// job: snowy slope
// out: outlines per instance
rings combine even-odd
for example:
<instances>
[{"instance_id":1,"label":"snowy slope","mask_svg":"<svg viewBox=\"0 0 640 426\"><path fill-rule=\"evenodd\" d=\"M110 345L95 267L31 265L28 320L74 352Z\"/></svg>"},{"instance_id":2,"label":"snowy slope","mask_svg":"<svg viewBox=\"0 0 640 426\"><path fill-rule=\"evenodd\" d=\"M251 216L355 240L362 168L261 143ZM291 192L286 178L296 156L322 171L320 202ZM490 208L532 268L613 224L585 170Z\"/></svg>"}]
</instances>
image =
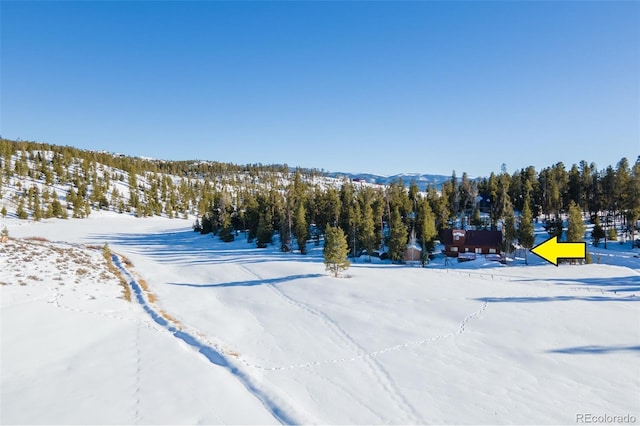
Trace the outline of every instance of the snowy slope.
<instances>
[{"instance_id":1,"label":"snowy slope","mask_svg":"<svg viewBox=\"0 0 640 426\"><path fill-rule=\"evenodd\" d=\"M2 285L2 422L62 423L79 422L261 423L274 422L349 424L466 423L574 424L578 413L640 416L640 267L630 258L617 263L614 251L610 264L506 267L490 264L460 264L448 269L437 261L427 268L357 263L347 273L350 278L334 279L325 275L320 248L310 243L308 257L257 249L239 240L229 244L190 231L188 221L153 218L142 220L106 213L82 220L9 223L12 237L39 235L54 240L101 245L105 242L132 261L131 271L145 279L156 298L152 312L171 320L164 326L153 320L136 301L129 303L117 298L121 291L114 281L112 294L104 294L99 310L94 299L72 298L70 283L61 290L78 312L62 310L47 301L54 297L55 282ZM67 384L68 392L53 393L53 382ZM110 414L100 400L122 404ZM57 353L57 363L50 364L47 355ZM3 268L0 281L12 279ZM178 323L182 338L170 330Z\"/></svg>"},{"instance_id":2,"label":"snowy slope","mask_svg":"<svg viewBox=\"0 0 640 426\"><path fill-rule=\"evenodd\" d=\"M224 370L208 368L207 363L176 342L172 336L154 323L138 306L124 300L117 280L107 269L100 251L61 244L23 241L11 241L0 245L1 319L2 351L0 409L2 424L26 423L33 424L80 424L189 423L193 424L244 423L273 423L274 419L267 410Z\"/></svg>"}]
</instances>

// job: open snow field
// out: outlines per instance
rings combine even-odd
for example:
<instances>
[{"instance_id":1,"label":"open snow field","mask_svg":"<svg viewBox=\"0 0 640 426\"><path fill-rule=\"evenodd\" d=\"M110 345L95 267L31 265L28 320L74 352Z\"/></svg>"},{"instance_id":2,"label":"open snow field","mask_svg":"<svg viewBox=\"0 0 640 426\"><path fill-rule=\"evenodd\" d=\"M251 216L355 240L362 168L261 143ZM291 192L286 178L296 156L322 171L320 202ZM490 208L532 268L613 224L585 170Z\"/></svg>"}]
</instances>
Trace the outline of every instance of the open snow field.
<instances>
[{"instance_id":1,"label":"open snow field","mask_svg":"<svg viewBox=\"0 0 640 426\"><path fill-rule=\"evenodd\" d=\"M130 259L115 258L133 291L131 302L125 301L119 280L108 270L100 249L32 241L12 241L0 246L1 346L0 423L249 424L293 423L364 424L575 424L579 414L633 416L640 422L640 261L630 249L611 249L599 258L605 264L546 266L530 255L532 266L504 266L480 260L445 268L440 260L426 268L358 263L349 268L346 278L334 279L325 274L320 248L312 245L309 256L279 253L273 248L261 250L241 240L229 244L191 232L189 220L143 219L104 213L83 220L28 222L8 222L11 237L41 236L52 241L100 246L107 242L113 251ZM148 291L141 289L141 278L148 282Z\"/></svg>"}]
</instances>

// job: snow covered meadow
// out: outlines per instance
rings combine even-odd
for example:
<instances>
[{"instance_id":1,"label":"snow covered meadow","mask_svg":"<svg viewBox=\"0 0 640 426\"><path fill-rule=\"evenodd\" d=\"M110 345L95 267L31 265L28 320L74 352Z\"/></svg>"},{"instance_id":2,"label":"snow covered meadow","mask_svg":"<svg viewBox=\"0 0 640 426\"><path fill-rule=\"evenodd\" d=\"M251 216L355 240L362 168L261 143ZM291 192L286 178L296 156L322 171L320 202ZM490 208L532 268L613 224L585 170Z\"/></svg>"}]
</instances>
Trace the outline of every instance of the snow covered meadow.
<instances>
[{"instance_id":1,"label":"snow covered meadow","mask_svg":"<svg viewBox=\"0 0 640 426\"><path fill-rule=\"evenodd\" d=\"M191 231L191 221L159 218L140 219L102 211L82 220L49 219L39 222L7 220L10 236L16 238L0 246L1 365L0 422L42 424L259 424L286 423L363 424L574 424L584 414L640 417L640 260L630 248L590 249L601 264L550 266L529 255L531 265L505 266L482 260L446 266L440 258L426 268L359 262L352 265L344 278L334 279L325 274L321 248L309 243L309 255L283 254L272 248L260 250L240 239L230 244ZM118 255L112 260L127 279L131 302L125 299L120 281L109 269L100 249L105 242ZM50 241L22 240L33 235Z\"/></svg>"}]
</instances>

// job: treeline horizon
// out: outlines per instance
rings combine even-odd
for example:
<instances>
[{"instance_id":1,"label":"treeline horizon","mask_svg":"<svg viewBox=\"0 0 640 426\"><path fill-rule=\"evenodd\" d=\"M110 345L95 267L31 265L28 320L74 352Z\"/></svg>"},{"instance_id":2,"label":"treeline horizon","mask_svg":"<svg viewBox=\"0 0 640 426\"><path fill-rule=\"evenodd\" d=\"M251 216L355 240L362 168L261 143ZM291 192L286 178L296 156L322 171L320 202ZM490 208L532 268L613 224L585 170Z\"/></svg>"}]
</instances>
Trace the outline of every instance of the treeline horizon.
<instances>
[{"instance_id":1,"label":"treeline horizon","mask_svg":"<svg viewBox=\"0 0 640 426\"><path fill-rule=\"evenodd\" d=\"M431 184L422 193L414 180L408 186L399 178L387 186L363 184L345 179L334 185L323 179L324 172L316 169L291 169L286 165L238 165L216 162L152 160L39 143L0 139L0 189L19 177L43 181L46 187L69 185L66 194L55 194L45 188L42 194L37 185L18 189L14 201L17 217L39 219L45 217L85 217L98 208L144 216L186 217L196 215L202 233L212 232L225 241L232 241L239 232L246 231L248 240L262 247L272 243L277 233L282 251L293 251L295 242L300 253L306 253L306 241L315 240L317 244L328 226L340 227L347 238L350 253L372 253L383 245L392 261L400 261L406 244L413 240L429 253L440 230L471 225L479 229L502 229L507 252L516 241L526 248L528 239L521 234L529 231L527 223L541 217L551 234L562 234L563 218L574 205L584 218L595 223L603 219L620 224L620 231L633 237L640 214L640 156L632 165L626 158L600 169L593 162L581 161L567 169L562 161L537 171L532 165L509 174L504 165L499 173L491 172L488 177L469 179L465 172L459 179L455 173L438 188ZM128 187L128 195L118 191L113 181Z\"/></svg>"}]
</instances>

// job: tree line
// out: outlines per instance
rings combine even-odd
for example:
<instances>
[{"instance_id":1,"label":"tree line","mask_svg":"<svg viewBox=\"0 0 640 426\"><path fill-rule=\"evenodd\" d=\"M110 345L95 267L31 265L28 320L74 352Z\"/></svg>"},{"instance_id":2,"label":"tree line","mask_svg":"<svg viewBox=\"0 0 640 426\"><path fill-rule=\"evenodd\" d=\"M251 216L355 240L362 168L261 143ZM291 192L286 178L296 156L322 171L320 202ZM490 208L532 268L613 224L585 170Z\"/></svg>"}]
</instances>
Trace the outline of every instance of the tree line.
<instances>
[{"instance_id":1,"label":"tree line","mask_svg":"<svg viewBox=\"0 0 640 426\"><path fill-rule=\"evenodd\" d=\"M465 172L459 179L455 173L439 187L432 185L422 192L414 181L407 186L400 178L387 186L365 184L348 180L337 181L322 177L323 172L316 169L290 169L285 165L237 165L215 162L150 160L52 145L0 139L0 191L12 184L18 186L12 201L17 217L37 219L45 217L85 217L98 208L128 213L138 216L198 217L197 229L203 233L213 233L226 242L241 236L261 247L278 243L280 250L306 253L308 241L318 245L330 226L344 232L350 256L385 254L393 261L401 262L408 241L423 247L423 262L432 249L439 232L444 229L471 226L477 229L499 229L503 231L506 252L517 242L525 248L533 245L533 220L541 219L552 236L562 234L566 217L573 211L596 224L596 232L602 221L621 224L619 230L633 238L640 213L640 157L632 166L625 157L614 166L598 169L595 164L582 161L567 169L562 162L538 171L532 165L509 174L504 164L500 172L478 179L470 179ZM9 214L3 201L2 214Z\"/></svg>"}]
</instances>

